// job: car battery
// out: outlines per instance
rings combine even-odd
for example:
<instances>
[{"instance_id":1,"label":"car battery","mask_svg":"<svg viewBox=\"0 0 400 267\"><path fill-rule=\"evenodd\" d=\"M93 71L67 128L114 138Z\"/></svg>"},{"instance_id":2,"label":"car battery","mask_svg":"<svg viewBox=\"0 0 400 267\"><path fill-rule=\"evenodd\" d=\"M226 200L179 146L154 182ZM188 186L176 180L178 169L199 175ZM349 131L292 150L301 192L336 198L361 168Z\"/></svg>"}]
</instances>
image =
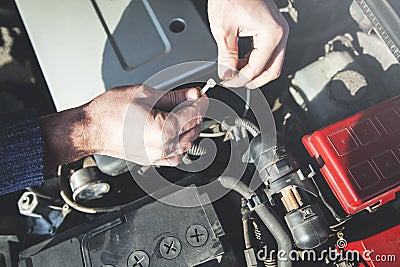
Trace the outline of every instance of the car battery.
<instances>
[{"instance_id":1,"label":"car battery","mask_svg":"<svg viewBox=\"0 0 400 267\"><path fill-rule=\"evenodd\" d=\"M222 259L221 266L233 266L229 259L225 260L225 254L221 239L225 234L207 193L200 193L195 185L178 189L174 186L164 188L152 195L137 200L119 209L101 216L85 224L82 224L26 249L19 254L19 267L38 266L133 266L139 267L150 266L196 266Z\"/></svg>"},{"instance_id":2,"label":"car battery","mask_svg":"<svg viewBox=\"0 0 400 267\"><path fill-rule=\"evenodd\" d=\"M399 190L400 178L400 96L397 96L327 127L316 131L310 135L303 137L303 143L311 156L315 158L320 165L321 172L346 213L353 214L365 209L372 210L394 199L396 194Z\"/></svg>"}]
</instances>

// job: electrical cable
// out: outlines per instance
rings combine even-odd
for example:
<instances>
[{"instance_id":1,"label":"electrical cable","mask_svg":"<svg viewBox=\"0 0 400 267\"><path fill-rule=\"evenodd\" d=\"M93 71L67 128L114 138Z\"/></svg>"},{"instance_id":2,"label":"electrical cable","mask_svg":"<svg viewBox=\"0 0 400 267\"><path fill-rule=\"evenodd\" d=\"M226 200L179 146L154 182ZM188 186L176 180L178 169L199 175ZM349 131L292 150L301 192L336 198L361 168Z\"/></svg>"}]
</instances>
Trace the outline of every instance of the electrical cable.
<instances>
[{"instance_id":1,"label":"electrical cable","mask_svg":"<svg viewBox=\"0 0 400 267\"><path fill-rule=\"evenodd\" d=\"M235 124L236 124L244 128L254 137L258 136L260 133L260 129L254 123L249 120L245 118L243 118L237 117L235 120Z\"/></svg>"},{"instance_id":2,"label":"electrical cable","mask_svg":"<svg viewBox=\"0 0 400 267\"><path fill-rule=\"evenodd\" d=\"M215 133L200 133L199 137L206 138L215 138L223 136L227 135L226 134L226 132L217 132Z\"/></svg>"},{"instance_id":3,"label":"electrical cable","mask_svg":"<svg viewBox=\"0 0 400 267\"><path fill-rule=\"evenodd\" d=\"M327 202L325 198L322 194L320 188L313 177L312 176L311 180L316 188L318 192L318 194L322 202L327 208L331 213L332 215L339 223L344 222L348 220L348 218L344 218L338 215L334 208Z\"/></svg>"},{"instance_id":4,"label":"electrical cable","mask_svg":"<svg viewBox=\"0 0 400 267\"><path fill-rule=\"evenodd\" d=\"M246 99L244 111L242 115L242 117L246 118L250 107L251 95L251 91L252 90L248 89L246 91Z\"/></svg>"}]
</instances>

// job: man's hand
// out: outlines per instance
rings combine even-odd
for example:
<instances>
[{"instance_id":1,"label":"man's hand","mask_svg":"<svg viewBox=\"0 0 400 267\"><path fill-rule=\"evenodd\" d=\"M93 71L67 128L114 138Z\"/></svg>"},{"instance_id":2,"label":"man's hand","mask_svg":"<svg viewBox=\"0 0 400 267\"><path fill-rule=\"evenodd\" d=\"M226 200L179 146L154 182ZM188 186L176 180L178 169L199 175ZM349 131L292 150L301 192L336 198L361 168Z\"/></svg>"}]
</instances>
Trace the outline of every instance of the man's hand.
<instances>
[{"instance_id":1,"label":"man's hand","mask_svg":"<svg viewBox=\"0 0 400 267\"><path fill-rule=\"evenodd\" d=\"M228 87L237 87L246 86L251 89L259 87L279 77L282 67L285 55L285 49L289 31L288 24L279 11L273 0L208 0L208 11L210 26L218 47L218 72L221 79L226 81L223 84ZM253 41L253 48L245 59L238 59L238 37L252 37ZM239 68L239 73L233 72Z\"/></svg>"},{"instance_id":2,"label":"man's hand","mask_svg":"<svg viewBox=\"0 0 400 267\"><path fill-rule=\"evenodd\" d=\"M185 152L191 147L192 143L198 136L200 132L198 125L202 120L208 106L208 100L206 96L200 97L198 89L194 88L165 92L141 85L114 88L102 94L84 106L54 114L40 119L41 128L45 144L46 162L47 170L57 166L57 165L70 162L91 154L102 154L126 159L144 165L150 164L172 166L179 164Z\"/></svg>"}]
</instances>

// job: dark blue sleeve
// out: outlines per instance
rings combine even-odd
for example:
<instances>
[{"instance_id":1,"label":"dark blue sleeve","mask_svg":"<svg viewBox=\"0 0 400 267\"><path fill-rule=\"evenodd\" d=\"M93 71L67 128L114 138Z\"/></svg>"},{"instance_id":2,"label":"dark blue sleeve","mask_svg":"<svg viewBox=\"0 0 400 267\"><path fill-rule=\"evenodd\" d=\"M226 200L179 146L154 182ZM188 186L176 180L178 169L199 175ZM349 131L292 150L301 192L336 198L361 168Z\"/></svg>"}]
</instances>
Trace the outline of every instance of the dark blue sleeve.
<instances>
[{"instance_id":1,"label":"dark blue sleeve","mask_svg":"<svg viewBox=\"0 0 400 267\"><path fill-rule=\"evenodd\" d=\"M44 151L43 142L40 131L37 114L33 111L29 110L15 113L0 114L0 194L4 194L22 189L28 187L40 184L43 179L44 157Z\"/></svg>"}]
</instances>

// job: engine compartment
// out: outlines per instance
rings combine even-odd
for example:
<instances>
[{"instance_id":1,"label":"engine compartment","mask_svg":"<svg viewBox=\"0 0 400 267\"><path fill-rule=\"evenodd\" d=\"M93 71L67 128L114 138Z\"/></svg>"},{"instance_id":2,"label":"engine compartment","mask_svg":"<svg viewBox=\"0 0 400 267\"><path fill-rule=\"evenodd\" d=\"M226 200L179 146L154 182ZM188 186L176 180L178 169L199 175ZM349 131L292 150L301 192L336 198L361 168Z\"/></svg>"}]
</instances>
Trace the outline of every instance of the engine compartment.
<instances>
[{"instance_id":1,"label":"engine compartment","mask_svg":"<svg viewBox=\"0 0 400 267\"><path fill-rule=\"evenodd\" d=\"M153 168L97 155L60 167L40 186L1 197L0 244L0 266L65 266L328 266L395 266L399 259L399 237L400 129L400 77L398 32L400 5L395 1L370 1L276 0L277 4L289 23L291 31L288 42L286 62L280 78L261 89L263 96L267 99L276 128L277 139L270 142L261 138L258 118L247 105L259 97L257 93L243 91L245 102L233 93L218 86L207 93L209 97L225 102L239 115L204 122L202 139L212 140L212 144L201 141L185 156L181 168ZM7 81L8 90L1 95L4 102L16 101L13 110L22 106L37 108L41 114L54 113L54 106L33 51L22 51L15 47L18 43L30 47L27 35L12 3L4 10L12 10L2 29L14 32L14 57L28 64L34 82L27 85ZM151 179L160 175L173 185L153 187L152 196L137 184L138 180ZM209 182L216 191L229 187L224 197L214 200L213 193L203 188ZM206 1L193 1L197 10L206 22ZM201 157L209 157L212 163L206 168L193 172ZM242 57L251 45L251 39L241 38L239 47ZM229 173L225 173L229 163L235 166ZM30 97L32 88L39 91L35 97ZM205 83L191 83L198 87Z\"/></svg>"}]
</instances>

